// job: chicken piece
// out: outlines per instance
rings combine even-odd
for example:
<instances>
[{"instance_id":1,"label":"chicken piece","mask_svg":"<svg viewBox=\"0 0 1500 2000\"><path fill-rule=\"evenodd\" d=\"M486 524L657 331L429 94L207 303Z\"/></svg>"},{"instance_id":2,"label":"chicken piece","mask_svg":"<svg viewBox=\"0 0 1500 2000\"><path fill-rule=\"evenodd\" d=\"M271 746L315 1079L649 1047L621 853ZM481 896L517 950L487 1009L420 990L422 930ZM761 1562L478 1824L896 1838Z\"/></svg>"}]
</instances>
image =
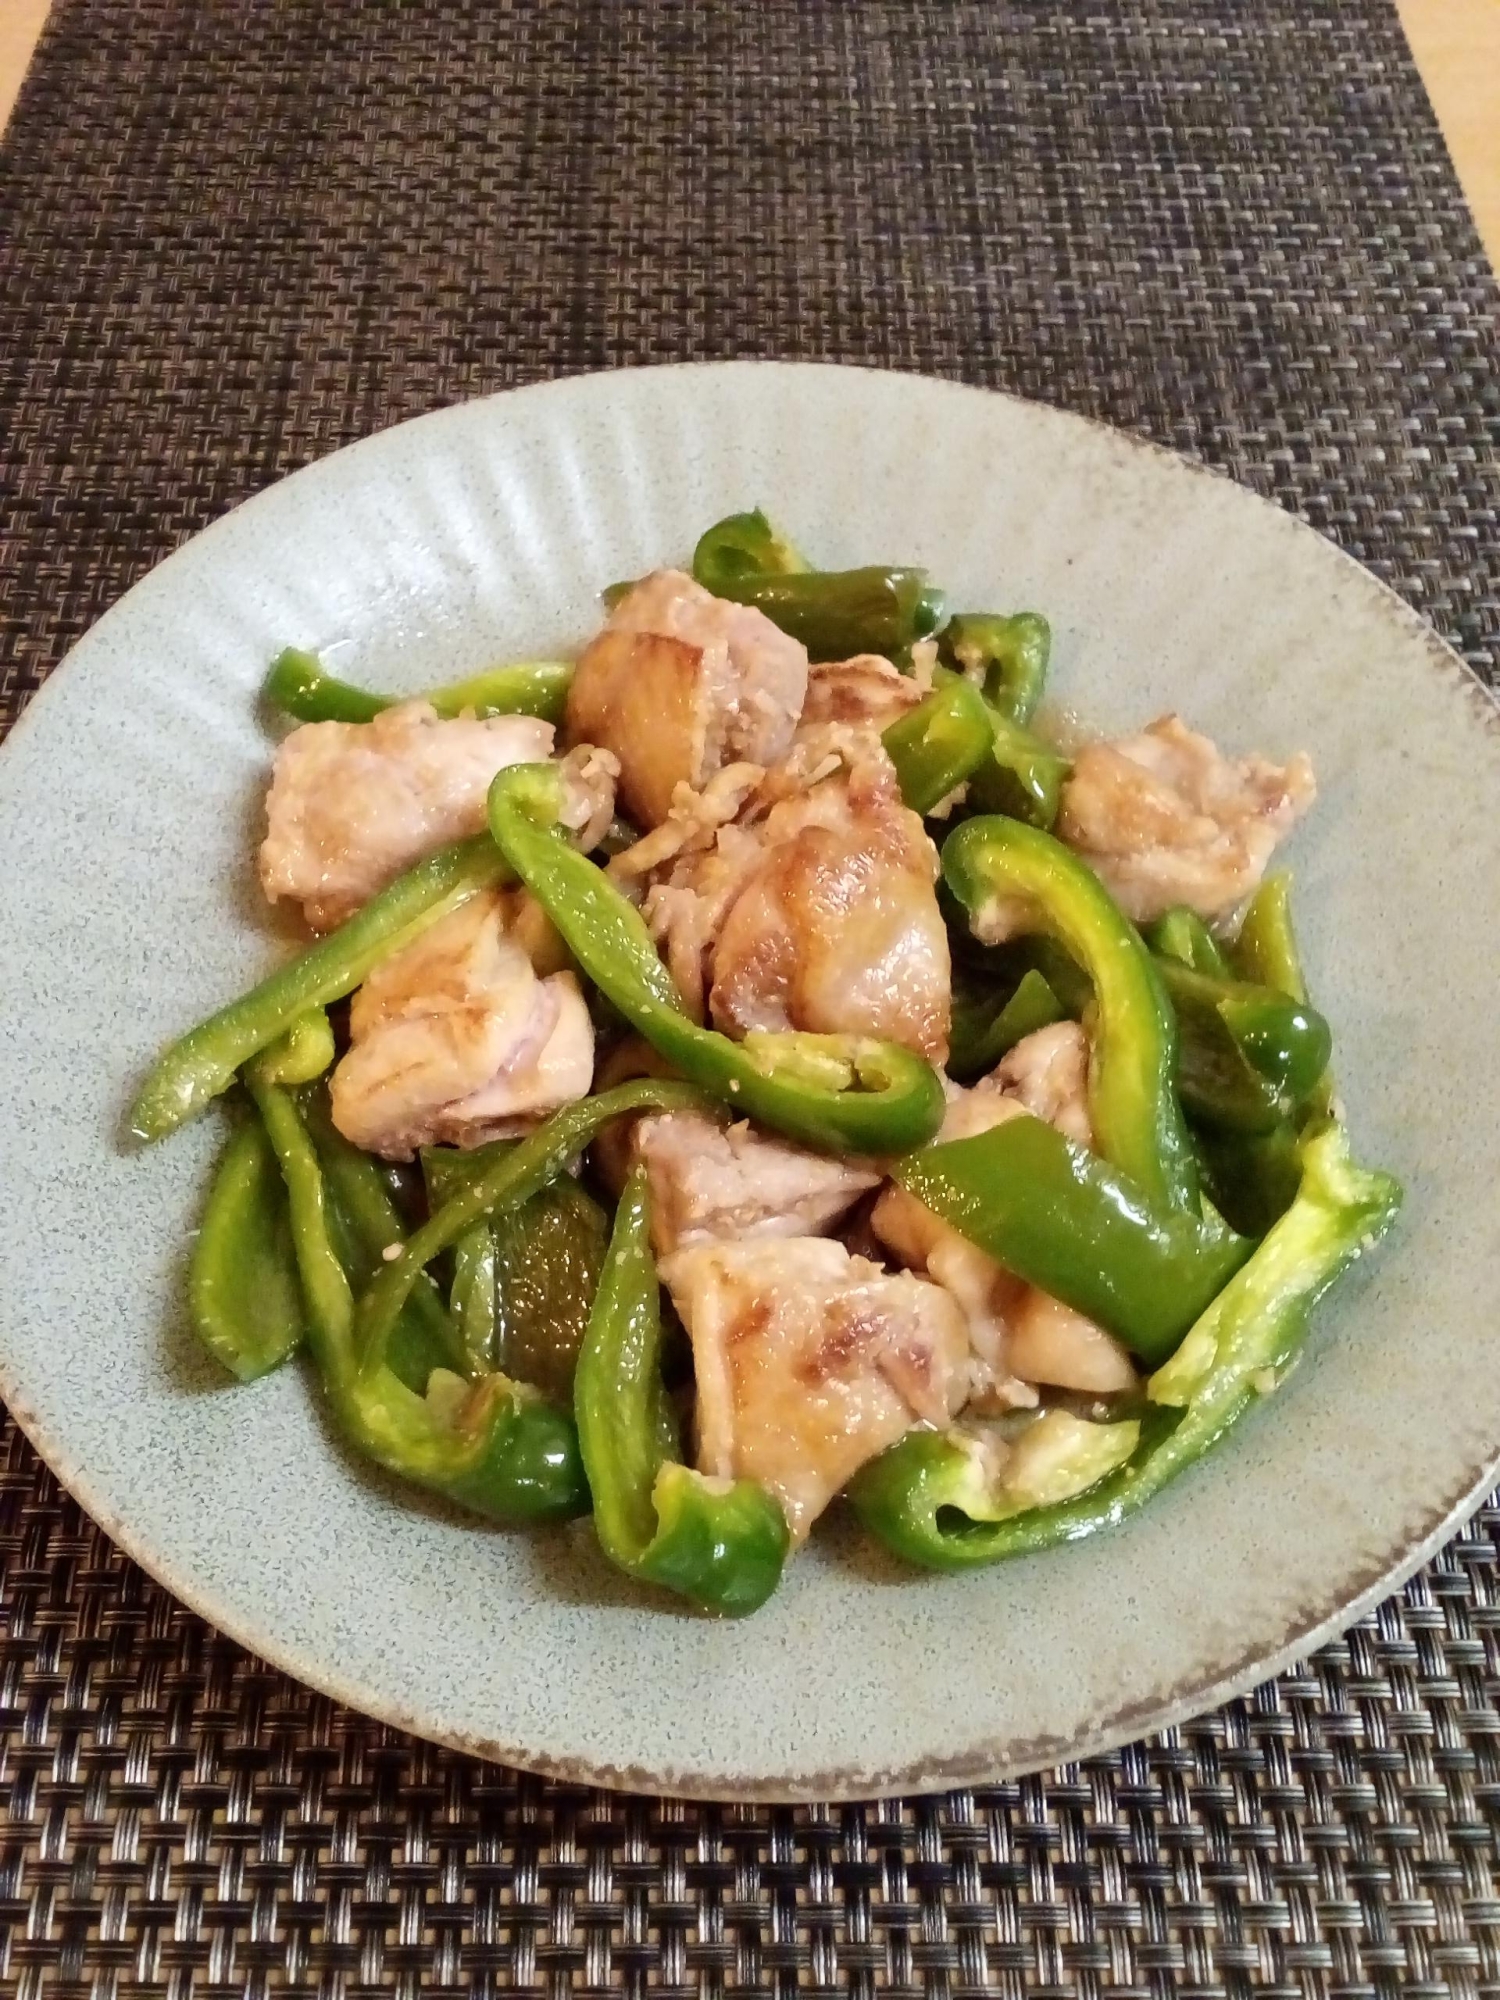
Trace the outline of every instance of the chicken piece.
<instances>
[{"instance_id":1,"label":"chicken piece","mask_svg":"<svg viewBox=\"0 0 1500 2000\"><path fill-rule=\"evenodd\" d=\"M629 812L648 829L666 820L680 782L699 792L724 764L741 759L765 766L785 755L802 708L807 684L807 650L754 608L715 598L684 573L664 569L645 578L628 592L578 661L568 698L567 725L571 739L601 743L621 759L621 795Z\"/></svg>"},{"instance_id":2,"label":"chicken piece","mask_svg":"<svg viewBox=\"0 0 1500 2000\"><path fill-rule=\"evenodd\" d=\"M308 923L322 931L340 924L401 873L445 844L484 829L488 784L499 769L514 763L547 759L553 748L553 725L533 717L515 716L440 720L431 705L415 700L386 710L369 723L314 722L294 729L278 747L267 805L268 831L259 854L260 879L267 898L300 900Z\"/></svg>"},{"instance_id":3,"label":"chicken piece","mask_svg":"<svg viewBox=\"0 0 1500 2000\"><path fill-rule=\"evenodd\" d=\"M947 1055L951 1002L951 969L947 935L936 900L937 855L917 815L903 805L894 770L880 746L871 743L850 769L774 806L755 830L759 855L720 836L715 869L704 868L684 885L699 897L712 890L712 921L700 920L697 934L711 946L710 1014L717 1028L736 1037L757 1029L843 1033L893 1039L940 1063ZM684 919L660 896L646 912L663 931Z\"/></svg>"},{"instance_id":4,"label":"chicken piece","mask_svg":"<svg viewBox=\"0 0 1500 2000\"><path fill-rule=\"evenodd\" d=\"M905 1274L891 1275L823 1237L682 1248L662 1262L661 1271L692 1340L697 1382L698 1468L713 1477L757 1479L780 1500L796 1541L857 1470L919 1422L945 1426L960 1405L967 1386L967 1344L959 1308L941 1288Z\"/></svg>"},{"instance_id":5,"label":"chicken piece","mask_svg":"<svg viewBox=\"0 0 1500 2000\"><path fill-rule=\"evenodd\" d=\"M1235 760L1224 757L1210 740L1189 730L1176 715L1168 715L1136 735L1083 748L1061 794L1058 834L1090 863L1134 922L1148 923L1175 905L1186 904L1210 921L1229 914L1255 890L1278 843L1315 800L1315 780L1310 760L1300 752L1283 767L1256 756Z\"/></svg>"},{"instance_id":6,"label":"chicken piece","mask_svg":"<svg viewBox=\"0 0 1500 2000\"><path fill-rule=\"evenodd\" d=\"M923 700L927 690L880 655L865 654L837 663L814 664L810 669L800 728L827 724L860 725L879 732Z\"/></svg>"},{"instance_id":7,"label":"chicken piece","mask_svg":"<svg viewBox=\"0 0 1500 2000\"><path fill-rule=\"evenodd\" d=\"M982 1079L976 1090L996 1086L1078 1145L1091 1149L1094 1142L1087 1097L1089 1056L1088 1040L1078 1022L1063 1021L1029 1034L1012 1047L989 1079Z\"/></svg>"},{"instance_id":8,"label":"chicken piece","mask_svg":"<svg viewBox=\"0 0 1500 2000\"><path fill-rule=\"evenodd\" d=\"M539 1117L588 1094L592 1080L594 1031L575 977L564 971L539 980L524 949L503 931L504 899L497 891L473 897L374 968L350 1006L351 1046L332 1074L329 1090L334 1124L354 1144L388 1158L409 1159L420 1144L437 1143L467 1147L529 1129Z\"/></svg>"},{"instance_id":9,"label":"chicken piece","mask_svg":"<svg viewBox=\"0 0 1500 2000\"><path fill-rule=\"evenodd\" d=\"M904 1189L892 1184L881 1193L870 1218L874 1235L907 1266L923 1271L952 1294L965 1314L973 1356L971 1396L975 1408L990 1412L1036 1404L1035 1382L1106 1394L1130 1387L1136 1378L1128 1356L1105 1330L1010 1273ZM994 1073L966 1091L953 1086L939 1140L972 1138L1016 1116L1041 1116L1079 1145L1093 1143L1086 1101L1087 1042L1079 1025L1066 1021L1034 1033L1017 1043Z\"/></svg>"},{"instance_id":10,"label":"chicken piece","mask_svg":"<svg viewBox=\"0 0 1500 2000\"><path fill-rule=\"evenodd\" d=\"M856 1162L821 1155L759 1131L744 1121L727 1127L703 1113L683 1110L641 1118L634 1135L635 1155L646 1168L651 1196L653 1241L659 1256L702 1242L816 1236L833 1229L861 1195L879 1185L881 1173Z\"/></svg>"}]
</instances>

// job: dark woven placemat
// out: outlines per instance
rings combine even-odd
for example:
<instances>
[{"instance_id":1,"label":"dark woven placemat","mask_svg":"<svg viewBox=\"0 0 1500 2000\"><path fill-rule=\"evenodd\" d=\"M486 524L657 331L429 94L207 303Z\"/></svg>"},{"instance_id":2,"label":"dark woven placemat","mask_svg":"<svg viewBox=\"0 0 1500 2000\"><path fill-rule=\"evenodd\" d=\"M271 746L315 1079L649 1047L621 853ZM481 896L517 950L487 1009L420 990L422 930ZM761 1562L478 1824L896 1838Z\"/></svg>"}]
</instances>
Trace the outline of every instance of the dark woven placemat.
<instances>
[{"instance_id":1,"label":"dark woven placemat","mask_svg":"<svg viewBox=\"0 0 1500 2000\"><path fill-rule=\"evenodd\" d=\"M0 172L0 724L125 585L236 499L353 437L436 404L560 371L735 354L835 357L945 373L1069 404L1210 460L1329 532L1424 611L1488 680L1500 678L1500 396L1495 293L1393 15L1382 0L1100 0L1071 6L780 0L388 5L371 0L61 0L4 146ZM828 1811L679 1806L557 1789L421 1745L310 1695L218 1638L117 1555L8 1429L0 1443L1 1990L10 1994L547 1988L948 1993L1500 1992L1497 1508L1373 1618L1243 1703L1121 1754L989 1790Z\"/></svg>"}]
</instances>

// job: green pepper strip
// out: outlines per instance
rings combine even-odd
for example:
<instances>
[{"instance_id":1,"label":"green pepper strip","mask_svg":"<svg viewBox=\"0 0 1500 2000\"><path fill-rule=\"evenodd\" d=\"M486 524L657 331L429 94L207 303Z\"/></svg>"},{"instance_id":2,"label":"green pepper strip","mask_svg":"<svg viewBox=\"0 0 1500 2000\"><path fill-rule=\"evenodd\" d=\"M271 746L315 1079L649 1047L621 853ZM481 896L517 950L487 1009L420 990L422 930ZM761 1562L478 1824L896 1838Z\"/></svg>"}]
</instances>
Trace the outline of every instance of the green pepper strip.
<instances>
[{"instance_id":1,"label":"green pepper strip","mask_svg":"<svg viewBox=\"0 0 1500 2000\"><path fill-rule=\"evenodd\" d=\"M412 1391L385 1365L363 1372L355 1359L352 1292L331 1240L323 1176L315 1148L291 1093L251 1078L250 1086L283 1170L290 1203L293 1234L308 1312L309 1341L337 1422L350 1445L389 1470L493 1519L512 1521L571 1516L588 1510L588 1494L573 1424L527 1388L494 1373L467 1384L438 1372L425 1397Z\"/></svg>"},{"instance_id":2,"label":"green pepper strip","mask_svg":"<svg viewBox=\"0 0 1500 2000\"><path fill-rule=\"evenodd\" d=\"M1138 934L1088 867L1052 836L999 816L971 819L949 836L942 850L943 877L982 939L989 913L1005 916L1009 930L1042 930L1067 949L1089 975L1095 998L1088 1106L1100 1154L1138 1187L1150 1208L1198 1213L1197 1169L1176 1097L1176 1033L1173 1013L1154 962Z\"/></svg>"},{"instance_id":3,"label":"green pepper strip","mask_svg":"<svg viewBox=\"0 0 1500 2000\"><path fill-rule=\"evenodd\" d=\"M472 1366L491 1368L499 1364L496 1247L493 1228L487 1219L474 1224L453 1244L450 1308ZM434 1146L421 1149L421 1166L430 1211L438 1209L455 1192L512 1149L514 1142L501 1140L464 1152Z\"/></svg>"},{"instance_id":4,"label":"green pepper strip","mask_svg":"<svg viewBox=\"0 0 1500 2000\"><path fill-rule=\"evenodd\" d=\"M306 1320L292 1239L286 1191L272 1146L259 1116L253 1113L235 1129L217 1167L190 1261L188 1295L192 1325L205 1346L240 1381L251 1382L279 1366L302 1343Z\"/></svg>"},{"instance_id":5,"label":"green pepper strip","mask_svg":"<svg viewBox=\"0 0 1500 2000\"><path fill-rule=\"evenodd\" d=\"M706 530L695 547L691 574L700 585L719 597L729 597L728 584L748 576L786 575L806 572L810 567L797 549L773 527L760 509L726 517Z\"/></svg>"},{"instance_id":6,"label":"green pepper strip","mask_svg":"<svg viewBox=\"0 0 1500 2000\"><path fill-rule=\"evenodd\" d=\"M487 835L479 835L440 850L396 880L335 931L170 1045L149 1073L131 1109L129 1130L137 1138L152 1142L167 1135L223 1092L244 1064L278 1038L303 1011L345 996L364 980L373 965L483 888L508 877L507 865Z\"/></svg>"},{"instance_id":7,"label":"green pepper strip","mask_svg":"<svg viewBox=\"0 0 1500 2000\"><path fill-rule=\"evenodd\" d=\"M1296 1199L1248 1261L1209 1305L1175 1354L1147 1383L1150 1405L1137 1450L1125 1464L1076 1498L987 1521L985 1481L975 1454L949 1433L914 1432L862 1470L848 1491L862 1523L906 1560L938 1570L958 1570L1053 1547L1116 1525L1202 1455L1287 1368L1303 1338L1313 1307L1343 1270L1384 1235L1400 1203L1400 1187L1389 1176L1354 1166L1342 1128L1326 1124L1302 1142L1302 1180Z\"/></svg>"},{"instance_id":8,"label":"green pepper strip","mask_svg":"<svg viewBox=\"0 0 1500 2000\"><path fill-rule=\"evenodd\" d=\"M941 1123L945 1103L941 1083L928 1062L898 1044L859 1037L753 1033L741 1044L692 1022L681 1012L679 995L639 913L600 869L550 830L556 819L559 781L555 765L514 765L497 774L489 795L490 828L508 860L552 921L588 978L675 1070L735 1110L822 1151L877 1155L903 1152L929 1139Z\"/></svg>"},{"instance_id":9,"label":"green pepper strip","mask_svg":"<svg viewBox=\"0 0 1500 2000\"><path fill-rule=\"evenodd\" d=\"M977 762L969 779L969 803L985 812L1005 814L1046 830L1054 823L1059 806L1061 788L1070 767L1069 762L987 700L984 705L990 728L988 754ZM934 673L934 688L940 691L963 679L940 666Z\"/></svg>"},{"instance_id":10,"label":"green pepper strip","mask_svg":"<svg viewBox=\"0 0 1500 2000\"><path fill-rule=\"evenodd\" d=\"M1331 1032L1324 1017L1306 1004L1265 986L1202 973L1174 958L1159 958L1156 965L1178 1017L1181 1042L1180 1087L1185 1105L1195 1115L1220 1126L1251 1131L1269 1130L1284 1114L1307 1100L1325 1073L1331 1051Z\"/></svg>"},{"instance_id":11,"label":"green pepper strip","mask_svg":"<svg viewBox=\"0 0 1500 2000\"><path fill-rule=\"evenodd\" d=\"M1202 974L1223 979L1233 978L1229 964L1219 944L1200 916L1188 906L1178 905L1168 911L1145 930L1144 934L1149 947L1157 957L1173 959Z\"/></svg>"},{"instance_id":12,"label":"green pepper strip","mask_svg":"<svg viewBox=\"0 0 1500 2000\"><path fill-rule=\"evenodd\" d=\"M267 1082L292 1086L307 1083L322 1075L332 1064L336 1055L333 1031L324 1009L318 1005L295 1017L283 1033L257 1057L260 1075Z\"/></svg>"},{"instance_id":13,"label":"green pepper strip","mask_svg":"<svg viewBox=\"0 0 1500 2000\"><path fill-rule=\"evenodd\" d=\"M756 1482L712 1480L677 1462L663 1447L660 1292L650 1246L649 1198L643 1169L632 1172L619 1205L603 1271L576 1370L575 1399L580 1445L594 1501L594 1525L605 1554L623 1571L674 1591L706 1610L739 1617L760 1608L778 1585L791 1538L779 1503Z\"/></svg>"},{"instance_id":14,"label":"green pepper strip","mask_svg":"<svg viewBox=\"0 0 1500 2000\"><path fill-rule=\"evenodd\" d=\"M399 1256L382 1266L359 1302L356 1320L361 1372L369 1376L383 1366L387 1340L406 1299L429 1263L456 1243L469 1228L501 1207L522 1203L568 1167L603 1126L616 1117L633 1111L702 1108L702 1093L682 1081L642 1077L564 1108L457 1191L406 1241Z\"/></svg>"},{"instance_id":15,"label":"green pepper strip","mask_svg":"<svg viewBox=\"0 0 1500 2000\"><path fill-rule=\"evenodd\" d=\"M1162 1361L1253 1247L1224 1227L1217 1217L1202 1218L1181 1207L1155 1208L1126 1176L1037 1117L1016 1118L979 1135L924 1148L897 1162L892 1172L900 1187L1011 1271L1104 1326L1147 1362Z\"/></svg>"},{"instance_id":16,"label":"green pepper strip","mask_svg":"<svg viewBox=\"0 0 1500 2000\"><path fill-rule=\"evenodd\" d=\"M396 697L369 692L326 673L315 653L288 647L274 661L263 687L264 699L300 722L366 723L401 700L421 699L429 703L441 717L453 718L468 710L481 717L523 713L561 724L574 669L571 663L559 661L524 662L490 669L469 678L415 695Z\"/></svg>"},{"instance_id":17,"label":"green pepper strip","mask_svg":"<svg viewBox=\"0 0 1500 2000\"><path fill-rule=\"evenodd\" d=\"M1044 692L1050 657L1051 633L1047 619L1032 611L1007 615L985 613L955 614L944 627L939 642L941 659L983 688L987 700L1015 724L1026 727Z\"/></svg>"},{"instance_id":18,"label":"green pepper strip","mask_svg":"<svg viewBox=\"0 0 1500 2000\"><path fill-rule=\"evenodd\" d=\"M814 662L837 661L867 652L891 658L934 630L941 617L941 598L930 587L924 569L869 566L840 572L822 571L782 574L749 573L722 576L716 595L756 607L785 632L802 642Z\"/></svg>"},{"instance_id":19,"label":"green pepper strip","mask_svg":"<svg viewBox=\"0 0 1500 2000\"><path fill-rule=\"evenodd\" d=\"M403 1242L407 1229L394 1199L387 1169L344 1137L333 1124L325 1092L299 1094L298 1107L311 1136L324 1177L331 1235L352 1288L359 1292L384 1265L386 1250ZM424 1275L409 1295L389 1343L386 1359L393 1372L411 1389L423 1394L433 1369L444 1368L470 1379L489 1371L489 1361L472 1355L431 1280Z\"/></svg>"},{"instance_id":20,"label":"green pepper strip","mask_svg":"<svg viewBox=\"0 0 1500 2000\"><path fill-rule=\"evenodd\" d=\"M971 776L990 751L994 739L988 706L977 690L959 676L949 676L926 699L893 722L882 732L882 743L896 770L904 803L919 814L926 814Z\"/></svg>"},{"instance_id":21,"label":"green pepper strip","mask_svg":"<svg viewBox=\"0 0 1500 2000\"><path fill-rule=\"evenodd\" d=\"M962 1084L989 1073L1012 1047L1026 1036L1065 1018L1065 1011L1047 979L1034 968L1026 970L1004 1004L997 1006L993 987L971 985L955 975L950 1039L949 1074Z\"/></svg>"},{"instance_id":22,"label":"green pepper strip","mask_svg":"<svg viewBox=\"0 0 1500 2000\"><path fill-rule=\"evenodd\" d=\"M1303 1004L1309 996L1290 912L1291 875L1284 871L1267 878L1253 897L1232 950L1232 966L1239 976L1285 994ZM1309 1092L1306 1104L1314 1117L1329 1115L1334 1101L1334 1086L1331 1072L1326 1069L1315 1088Z\"/></svg>"}]
</instances>

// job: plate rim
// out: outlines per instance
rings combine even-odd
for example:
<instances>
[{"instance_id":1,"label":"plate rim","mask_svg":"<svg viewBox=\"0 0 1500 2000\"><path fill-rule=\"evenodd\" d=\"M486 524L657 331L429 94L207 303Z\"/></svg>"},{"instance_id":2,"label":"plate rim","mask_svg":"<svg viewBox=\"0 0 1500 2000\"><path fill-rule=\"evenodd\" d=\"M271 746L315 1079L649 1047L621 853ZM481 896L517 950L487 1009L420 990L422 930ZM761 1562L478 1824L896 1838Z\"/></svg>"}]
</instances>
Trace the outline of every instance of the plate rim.
<instances>
[{"instance_id":1,"label":"plate rim","mask_svg":"<svg viewBox=\"0 0 1500 2000\"><path fill-rule=\"evenodd\" d=\"M1006 1781L1063 1763L1086 1760L1209 1712L1266 1680L1349 1627L1418 1572L1478 1511L1500 1475L1500 1440L1434 1507L1416 1538L1379 1560L1269 1644L1257 1640L1228 1668L1119 1707L1076 1736L1021 1742L994 1739L949 1758L925 1758L899 1769L837 1768L803 1777L769 1778L659 1771L542 1753L459 1728L377 1696L371 1688L254 1626L253 1616L218 1603L216 1590L187 1581L92 1490L91 1480L11 1381L9 1357L0 1347L0 1396L28 1442L65 1492L125 1554L170 1595L250 1654L290 1678L378 1722L449 1748L559 1782L705 1802L733 1800L770 1804L843 1803L901 1794L929 1794L978 1783ZM0 745L0 788L5 781L9 749L25 735L39 705L79 652L137 593L156 590L177 561L292 481L308 479L398 432L520 397L533 399L626 377L835 374L911 382L961 399L999 399L1069 427L1081 427L1181 472L1209 478L1238 492L1298 534L1309 536L1380 593L1409 635L1425 642L1433 666L1455 670L1477 724L1500 734L1500 702L1462 655L1393 587L1299 515L1216 467L1084 412L941 375L833 361L729 359L576 371L439 406L365 434L245 495L147 569L79 637L30 697Z\"/></svg>"}]
</instances>

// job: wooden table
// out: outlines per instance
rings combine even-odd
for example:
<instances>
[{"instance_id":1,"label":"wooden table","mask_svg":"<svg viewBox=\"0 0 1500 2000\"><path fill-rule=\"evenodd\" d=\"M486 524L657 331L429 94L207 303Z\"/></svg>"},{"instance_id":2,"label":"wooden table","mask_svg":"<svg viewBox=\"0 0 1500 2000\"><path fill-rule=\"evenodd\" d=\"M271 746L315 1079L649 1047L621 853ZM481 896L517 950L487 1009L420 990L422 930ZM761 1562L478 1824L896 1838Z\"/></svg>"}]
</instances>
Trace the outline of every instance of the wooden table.
<instances>
[{"instance_id":1,"label":"wooden table","mask_svg":"<svg viewBox=\"0 0 1500 2000\"><path fill-rule=\"evenodd\" d=\"M1395 0L1492 265L1500 269L1500 0ZM48 10L49 0L0 0L0 127L5 123Z\"/></svg>"}]
</instances>

